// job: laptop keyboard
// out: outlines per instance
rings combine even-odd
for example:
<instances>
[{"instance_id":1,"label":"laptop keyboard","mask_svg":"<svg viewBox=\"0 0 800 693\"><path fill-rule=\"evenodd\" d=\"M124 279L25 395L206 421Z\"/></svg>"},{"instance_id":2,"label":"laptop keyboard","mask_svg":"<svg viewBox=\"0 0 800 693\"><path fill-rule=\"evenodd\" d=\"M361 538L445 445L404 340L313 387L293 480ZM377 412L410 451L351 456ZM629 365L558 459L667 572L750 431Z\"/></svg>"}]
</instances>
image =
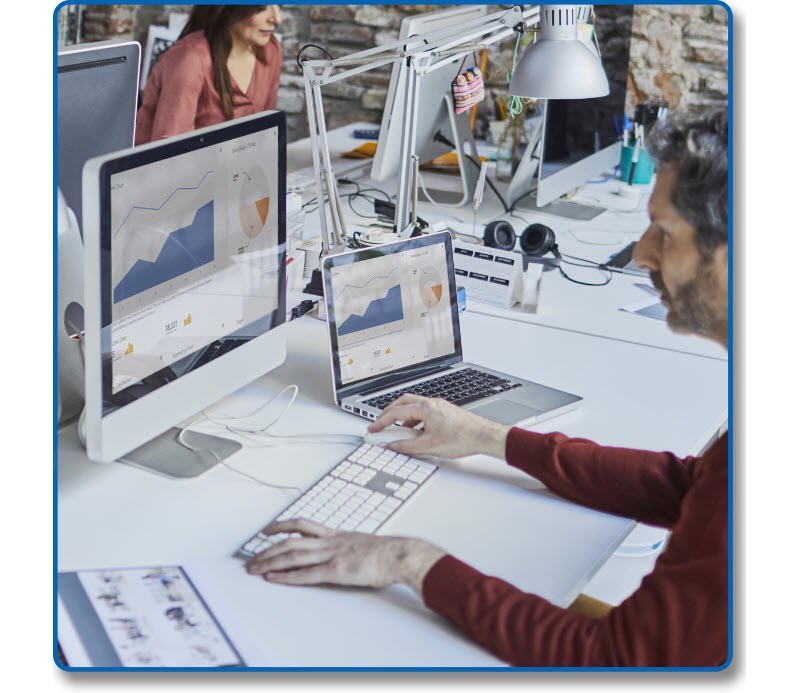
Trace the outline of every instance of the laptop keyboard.
<instances>
[{"instance_id":1,"label":"laptop keyboard","mask_svg":"<svg viewBox=\"0 0 800 693\"><path fill-rule=\"evenodd\" d=\"M391 391L365 401L364 403L382 410L406 392L428 397L438 397L460 406L519 387L521 383L515 383L507 379L470 368L463 368L438 377L423 381L412 386Z\"/></svg>"}]
</instances>

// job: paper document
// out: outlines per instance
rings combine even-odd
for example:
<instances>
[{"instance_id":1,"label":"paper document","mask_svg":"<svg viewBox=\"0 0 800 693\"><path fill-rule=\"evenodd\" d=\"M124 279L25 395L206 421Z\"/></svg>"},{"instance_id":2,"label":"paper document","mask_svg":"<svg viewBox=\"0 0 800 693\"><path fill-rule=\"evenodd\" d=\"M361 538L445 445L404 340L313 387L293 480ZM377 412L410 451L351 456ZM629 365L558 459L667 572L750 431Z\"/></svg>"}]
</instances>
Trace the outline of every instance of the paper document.
<instances>
[{"instance_id":1,"label":"paper document","mask_svg":"<svg viewBox=\"0 0 800 693\"><path fill-rule=\"evenodd\" d=\"M245 662L188 576L180 566L63 572L58 574L59 614L59 638L70 666L115 667L241 667Z\"/></svg>"},{"instance_id":2,"label":"paper document","mask_svg":"<svg viewBox=\"0 0 800 693\"><path fill-rule=\"evenodd\" d=\"M642 316L659 320L666 321L667 315L667 309L665 305L661 303L660 296L650 296L622 307L619 310Z\"/></svg>"}]
</instances>

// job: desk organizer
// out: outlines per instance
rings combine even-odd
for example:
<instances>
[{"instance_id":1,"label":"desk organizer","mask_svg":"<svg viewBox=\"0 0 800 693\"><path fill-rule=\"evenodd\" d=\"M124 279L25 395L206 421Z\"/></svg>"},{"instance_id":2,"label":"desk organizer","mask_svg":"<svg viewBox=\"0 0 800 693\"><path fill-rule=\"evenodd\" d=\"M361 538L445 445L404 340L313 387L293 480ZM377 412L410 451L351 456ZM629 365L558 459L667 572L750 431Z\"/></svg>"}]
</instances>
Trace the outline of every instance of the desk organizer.
<instances>
[{"instance_id":1,"label":"desk organizer","mask_svg":"<svg viewBox=\"0 0 800 693\"><path fill-rule=\"evenodd\" d=\"M634 147L630 145L623 145L621 152L619 169L621 182L643 185L649 184L655 171L655 166L653 161L646 149L640 146L639 150L638 161L636 165L632 181L629 181L632 158Z\"/></svg>"}]
</instances>

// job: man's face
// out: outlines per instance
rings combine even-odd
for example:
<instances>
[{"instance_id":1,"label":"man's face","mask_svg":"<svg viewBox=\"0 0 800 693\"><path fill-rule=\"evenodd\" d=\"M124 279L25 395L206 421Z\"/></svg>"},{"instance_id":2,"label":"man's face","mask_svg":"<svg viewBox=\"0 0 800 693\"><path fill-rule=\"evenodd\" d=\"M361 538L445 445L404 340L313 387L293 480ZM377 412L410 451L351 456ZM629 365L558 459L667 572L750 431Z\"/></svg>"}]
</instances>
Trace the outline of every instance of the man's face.
<instances>
[{"instance_id":1,"label":"man's face","mask_svg":"<svg viewBox=\"0 0 800 693\"><path fill-rule=\"evenodd\" d=\"M663 165L659 170L657 180L649 204L650 226L635 247L634 260L640 267L649 270L652 282L661 293L663 302L668 310L667 324L676 332L692 333L707 337L726 345L728 304L727 291L727 245L718 246L708 258L701 256L695 239L696 233L694 226L680 215L671 202L671 195L677 176L676 168Z\"/></svg>"}]
</instances>

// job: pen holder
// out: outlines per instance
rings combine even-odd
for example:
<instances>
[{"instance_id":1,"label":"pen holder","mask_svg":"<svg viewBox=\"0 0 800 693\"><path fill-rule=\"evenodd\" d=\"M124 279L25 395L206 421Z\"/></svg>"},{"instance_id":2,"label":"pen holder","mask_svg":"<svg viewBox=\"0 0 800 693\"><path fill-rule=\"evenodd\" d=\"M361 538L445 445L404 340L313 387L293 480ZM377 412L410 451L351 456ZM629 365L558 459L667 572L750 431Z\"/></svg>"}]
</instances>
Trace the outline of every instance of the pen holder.
<instances>
[{"instance_id":1,"label":"pen holder","mask_svg":"<svg viewBox=\"0 0 800 693\"><path fill-rule=\"evenodd\" d=\"M655 171L655 166L653 161L646 149L640 146L638 160L633 175L633 180L629 180L634 147L630 145L623 145L621 152L619 168L620 172L620 180L626 183L644 185L649 184Z\"/></svg>"}]
</instances>

